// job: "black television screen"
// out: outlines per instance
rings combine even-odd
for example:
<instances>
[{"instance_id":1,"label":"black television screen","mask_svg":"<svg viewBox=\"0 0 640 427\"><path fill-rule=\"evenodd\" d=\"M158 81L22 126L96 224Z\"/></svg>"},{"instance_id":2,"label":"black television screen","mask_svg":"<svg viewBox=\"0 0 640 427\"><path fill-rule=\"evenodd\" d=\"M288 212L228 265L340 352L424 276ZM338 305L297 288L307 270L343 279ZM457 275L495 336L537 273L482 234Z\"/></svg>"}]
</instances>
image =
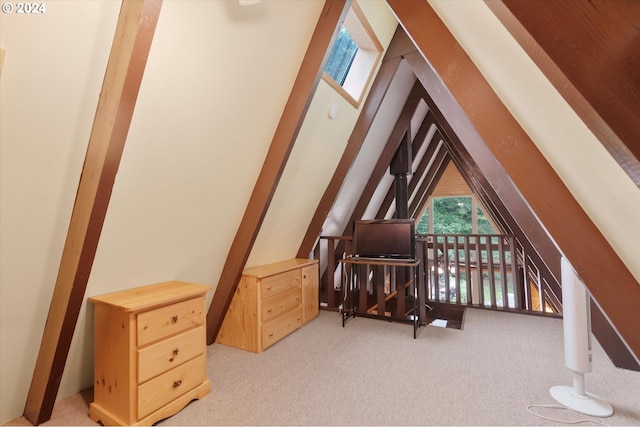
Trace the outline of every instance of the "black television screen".
<instances>
[{"instance_id":1,"label":"black television screen","mask_svg":"<svg viewBox=\"0 0 640 427\"><path fill-rule=\"evenodd\" d=\"M390 219L388 220L356 220L354 224L353 243L355 256L371 258L388 258L411 259L415 259L415 222L411 219Z\"/></svg>"}]
</instances>

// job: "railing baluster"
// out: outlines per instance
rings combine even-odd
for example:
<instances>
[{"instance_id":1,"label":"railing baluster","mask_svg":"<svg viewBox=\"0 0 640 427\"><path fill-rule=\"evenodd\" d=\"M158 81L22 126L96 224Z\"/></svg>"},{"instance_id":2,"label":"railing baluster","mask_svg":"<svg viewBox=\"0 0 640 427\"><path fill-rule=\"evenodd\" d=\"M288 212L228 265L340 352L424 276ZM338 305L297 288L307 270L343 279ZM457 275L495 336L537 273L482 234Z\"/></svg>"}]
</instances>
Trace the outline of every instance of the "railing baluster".
<instances>
[{"instance_id":1,"label":"railing baluster","mask_svg":"<svg viewBox=\"0 0 640 427\"><path fill-rule=\"evenodd\" d=\"M511 272L514 294L515 305L514 306L515 309L522 309L522 290L520 281L518 279L518 271L517 254L515 246L515 236L509 236L509 251L511 258Z\"/></svg>"},{"instance_id":2,"label":"railing baluster","mask_svg":"<svg viewBox=\"0 0 640 427\"><path fill-rule=\"evenodd\" d=\"M505 258L504 243L504 238L498 236L498 250L500 270L500 277L503 300L503 308L510 308L509 299L509 287L507 281L507 275Z\"/></svg>"},{"instance_id":3,"label":"railing baluster","mask_svg":"<svg viewBox=\"0 0 640 427\"><path fill-rule=\"evenodd\" d=\"M433 270L433 299L440 302L439 293L439 275L440 265L438 253L439 237L438 235L434 235L434 239L433 246L432 250L434 263Z\"/></svg>"},{"instance_id":4,"label":"railing baluster","mask_svg":"<svg viewBox=\"0 0 640 427\"><path fill-rule=\"evenodd\" d=\"M493 308L497 307L496 300L495 278L494 273L493 253L492 244L492 238L488 236L486 239L487 261L487 271L489 280L491 305Z\"/></svg>"},{"instance_id":5,"label":"railing baluster","mask_svg":"<svg viewBox=\"0 0 640 427\"><path fill-rule=\"evenodd\" d=\"M450 284L449 255L448 250L449 242L448 244L449 239L449 235L443 235L443 268L444 272L445 300L448 304L450 301Z\"/></svg>"},{"instance_id":6,"label":"railing baluster","mask_svg":"<svg viewBox=\"0 0 640 427\"><path fill-rule=\"evenodd\" d=\"M472 304L474 301L472 295L472 282L471 267L470 263L471 259L471 254L469 244L469 235L463 236L464 240L464 247L465 267L466 289L467 287L466 302L468 304Z\"/></svg>"},{"instance_id":7,"label":"railing baluster","mask_svg":"<svg viewBox=\"0 0 640 427\"><path fill-rule=\"evenodd\" d=\"M454 240L454 258L453 263L454 261L455 287L455 291L456 303L459 304L461 303L461 297L460 274L460 270L459 247L459 236L453 236Z\"/></svg>"},{"instance_id":8,"label":"railing baluster","mask_svg":"<svg viewBox=\"0 0 640 427\"><path fill-rule=\"evenodd\" d=\"M327 291L327 300L328 308L334 308L338 305L336 304L335 291L335 283L334 279L335 275L335 269L334 265L336 240L332 239L327 241L327 272L325 273L327 280L326 293ZM342 287L340 283L340 290Z\"/></svg>"},{"instance_id":9,"label":"railing baluster","mask_svg":"<svg viewBox=\"0 0 640 427\"><path fill-rule=\"evenodd\" d=\"M543 282L541 279L538 268L537 270L536 268L536 279L538 286L540 297L540 303L541 311L544 312L546 311L546 304L545 287Z\"/></svg>"},{"instance_id":10,"label":"railing baluster","mask_svg":"<svg viewBox=\"0 0 640 427\"><path fill-rule=\"evenodd\" d=\"M484 306L484 290L483 269L482 267L483 265L481 249L481 236L477 235L475 237L475 247L477 279L478 280L477 291L478 303L480 306Z\"/></svg>"}]
</instances>

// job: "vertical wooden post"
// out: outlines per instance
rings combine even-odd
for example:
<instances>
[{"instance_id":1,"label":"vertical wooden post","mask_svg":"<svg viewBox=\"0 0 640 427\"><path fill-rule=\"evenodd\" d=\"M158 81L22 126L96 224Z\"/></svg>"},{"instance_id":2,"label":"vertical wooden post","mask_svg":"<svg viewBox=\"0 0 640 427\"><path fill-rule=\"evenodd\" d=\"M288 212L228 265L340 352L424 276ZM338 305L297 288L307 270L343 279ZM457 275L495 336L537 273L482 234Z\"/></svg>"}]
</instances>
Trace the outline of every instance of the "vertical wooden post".
<instances>
[{"instance_id":1,"label":"vertical wooden post","mask_svg":"<svg viewBox=\"0 0 640 427\"><path fill-rule=\"evenodd\" d=\"M37 426L50 419L89 277L116 175L120 161L163 0L148 0L140 1L124 0L121 9L107 66L74 206L50 307L23 416Z\"/></svg>"}]
</instances>

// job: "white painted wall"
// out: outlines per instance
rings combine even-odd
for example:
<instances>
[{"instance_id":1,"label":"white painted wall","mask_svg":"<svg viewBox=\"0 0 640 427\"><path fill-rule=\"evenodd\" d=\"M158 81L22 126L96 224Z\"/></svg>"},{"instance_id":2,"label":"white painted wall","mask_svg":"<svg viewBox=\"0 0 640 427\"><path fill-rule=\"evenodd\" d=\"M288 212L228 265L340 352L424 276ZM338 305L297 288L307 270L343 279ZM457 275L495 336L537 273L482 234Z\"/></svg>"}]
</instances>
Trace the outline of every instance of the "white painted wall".
<instances>
[{"instance_id":1,"label":"white painted wall","mask_svg":"<svg viewBox=\"0 0 640 427\"><path fill-rule=\"evenodd\" d=\"M19 15L15 13L0 13L0 47L6 50L0 85L0 382L0 424L21 415L24 407L51 298L91 128L119 10L119 2L97 2L58 1L46 3L46 13L39 15Z\"/></svg>"},{"instance_id":2,"label":"white painted wall","mask_svg":"<svg viewBox=\"0 0 640 427\"><path fill-rule=\"evenodd\" d=\"M583 209L606 238L636 279L640 282L640 262L637 245L640 240L640 192L638 188L569 106L485 4L481 1L427 0L477 66L497 94L565 183Z\"/></svg>"}]
</instances>

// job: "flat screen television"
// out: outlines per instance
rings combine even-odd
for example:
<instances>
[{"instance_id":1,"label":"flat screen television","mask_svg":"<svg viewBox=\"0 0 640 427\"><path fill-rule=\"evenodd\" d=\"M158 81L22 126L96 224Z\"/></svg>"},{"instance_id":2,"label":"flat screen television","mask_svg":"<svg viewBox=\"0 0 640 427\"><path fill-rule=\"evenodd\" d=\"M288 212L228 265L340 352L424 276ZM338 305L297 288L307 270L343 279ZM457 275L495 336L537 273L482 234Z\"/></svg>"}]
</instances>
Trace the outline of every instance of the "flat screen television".
<instances>
[{"instance_id":1,"label":"flat screen television","mask_svg":"<svg viewBox=\"0 0 640 427\"><path fill-rule=\"evenodd\" d=\"M371 258L415 259L415 222L411 219L389 219L387 220L358 220L354 221L353 243L354 247L354 256L360 257Z\"/></svg>"}]
</instances>

